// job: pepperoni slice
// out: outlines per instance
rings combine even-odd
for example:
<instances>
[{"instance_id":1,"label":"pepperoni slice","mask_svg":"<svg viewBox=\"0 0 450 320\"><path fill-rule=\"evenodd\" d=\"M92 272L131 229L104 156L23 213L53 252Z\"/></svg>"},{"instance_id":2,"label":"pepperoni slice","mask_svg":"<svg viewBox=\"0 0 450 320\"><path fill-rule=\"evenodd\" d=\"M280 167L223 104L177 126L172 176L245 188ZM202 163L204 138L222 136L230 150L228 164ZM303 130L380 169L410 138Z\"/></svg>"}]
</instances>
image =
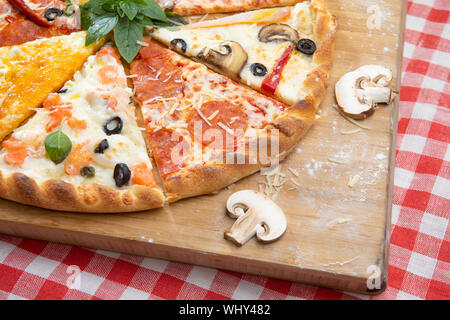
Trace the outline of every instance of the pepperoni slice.
<instances>
[{"instance_id":1,"label":"pepperoni slice","mask_svg":"<svg viewBox=\"0 0 450 320\"><path fill-rule=\"evenodd\" d=\"M169 59L170 54L161 47L155 44L149 43L149 45L141 49L138 57L131 65L130 70L131 74L139 76L133 78L134 85L136 89L136 94L137 98L141 103L150 99L158 97L167 98L175 97L182 91L181 72L181 66L171 63Z\"/></svg>"},{"instance_id":2,"label":"pepperoni slice","mask_svg":"<svg viewBox=\"0 0 450 320\"><path fill-rule=\"evenodd\" d=\"M188 142L171 130L165 129L161 129L155 132L148 132L148 138L150 142L156 162L163 177L171 173L179 170L185 167L184 158L186 156L190 149Z\"/></svg>"},{"instance_id":3,"label":"pepperoni slice","mask_svg":"<svg viewBox=\"0 0 450 320\"><path fill-rule=\"evenodd\" d=\"M201 142L204 146L208 146L217 149L225 149L228 151L235 150L236 141L244 135L248 125L248 115L239 107L227 101L211 101L202 105L200 112L195 109L191 110L188 119L188 129L191 134L196 140ZM194 131L201 127L202 136L201 136ZM207 123L202 115L209 121ZM230 145L230 140L234 144Z\"/></svg>"}]
</instances>

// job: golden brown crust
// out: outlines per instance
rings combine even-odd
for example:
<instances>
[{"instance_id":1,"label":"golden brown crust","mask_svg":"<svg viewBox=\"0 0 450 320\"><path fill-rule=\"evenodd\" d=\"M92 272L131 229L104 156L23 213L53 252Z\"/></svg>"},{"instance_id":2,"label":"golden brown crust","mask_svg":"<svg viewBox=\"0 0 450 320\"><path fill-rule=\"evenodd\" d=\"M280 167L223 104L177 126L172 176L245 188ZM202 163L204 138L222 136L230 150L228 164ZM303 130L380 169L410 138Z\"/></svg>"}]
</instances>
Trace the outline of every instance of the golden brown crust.
<instances>
[{"instance_id":1,"label":"golden brown crust","mask_svg":"<svg viewBox=\"0 0 450 320\"><path fill-rule=\"evenodd\" d=\"M101 185L95 184L75 186L67 182L55 180L48 180L39 184L33 179L21 173L13 173L7 177L4 176L0 170L0 197L20 203L55 210L65 211L106 213L139 211L162 207L164 203L164 196L162 192L159 188L134 185L122 191L117 190Z\"/></svg>"},{"instance_id":2,"label":"golden brown crust","mask_svg":"<svg viewBox=\"0 0 450 320\"><path fill-rule=\"evenodd\" d=\"M228 13L248 11L265 8L284 6L289 6L307 0L230 0L204 0L204 4L198 4L198 2L191 0L174 0L171 4L171 1L158 0L163 7L183 16L200 15L215 13Z\"/></svg>"},{"instance_id":3,"label":"golden brown crust","mask_svg":"<svg viewBox=\"0 0 450 320\"><path fill-rule=\"evenodd\" d=\"M316 109L319 106L325 95L328 84L329 74L331 70L333 62L335 35L337 30L337 22L336 18L328 9L322 0L312 0L312 6L315 10L314 27L314 35L318 44L317 50L314 54L312 62L312 70L307 76L304 83L304 89L307 93L305 100L311 101Z\"/></svg>"}]
</instances>

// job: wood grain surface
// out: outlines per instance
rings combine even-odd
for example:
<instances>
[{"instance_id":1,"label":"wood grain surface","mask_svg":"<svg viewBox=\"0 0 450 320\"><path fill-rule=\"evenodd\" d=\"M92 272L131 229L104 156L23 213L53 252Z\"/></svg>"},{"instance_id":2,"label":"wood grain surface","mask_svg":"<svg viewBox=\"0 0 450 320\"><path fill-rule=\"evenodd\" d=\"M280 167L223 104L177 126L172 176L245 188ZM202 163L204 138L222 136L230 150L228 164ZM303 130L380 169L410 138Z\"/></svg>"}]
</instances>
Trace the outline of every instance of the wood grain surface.
<instances>
[{"instance_id":1,"label":"wood grain surface","mask_svg":"<svg viewBox=\"0 0 450 320\"><path fill-rule=\"evenodd\" d=\"M184 200L162 209L138 213L114 214L80 214L49 211L0 200L0 232L8 234L177 261L307 283L361 293L375 294L384 291L387 279L387 253L388 249L398 101L391 106L378 108L372 117L359 123L369 129L362 129L343 118L335 109L334 84L341 75L365 64L379 64L392 68L397 80L393 85L399 87L406 1L326 0L328 5L337 17L339 25L336 41L334 64L327 96L320 108L320 118L294 151L281 165L286 181L275 200L285 212L288 222L287 232L279 241L264 246L253 239L240 248L223 238L224 233L235 221L225 214L226 198L236 191L249 188L257 190L266 177L257 173L216 194ZM378 6L382 20L380 30L367 28L368 7ZM373 275L370 266L380 271L380 289L367 289L368 278ZM349 179L356 176L360 177L352 188L348 186ZM289 168L298 172L297 177ZM356 129L362 130L351 134Z\"/></svg>"}]
</instances>

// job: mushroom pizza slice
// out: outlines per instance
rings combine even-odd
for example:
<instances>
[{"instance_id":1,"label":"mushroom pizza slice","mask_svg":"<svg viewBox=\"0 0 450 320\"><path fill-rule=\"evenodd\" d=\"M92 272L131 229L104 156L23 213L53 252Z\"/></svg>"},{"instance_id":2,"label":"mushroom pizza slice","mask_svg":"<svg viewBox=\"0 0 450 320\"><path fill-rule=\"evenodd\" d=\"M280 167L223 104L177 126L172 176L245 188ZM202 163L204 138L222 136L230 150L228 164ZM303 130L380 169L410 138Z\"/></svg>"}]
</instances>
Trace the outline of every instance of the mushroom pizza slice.
<instances>
[{"instance_id":1,"label":"mushroom pizza slice","mask_svg":"<svg viewBox=\"0 0 450 320\"><path fill-rule=\"evenodd\" d=\"M196 63L154 43L146 43L130 67L131 77L134 83L137 99L141 107L149 142L167 193L169 201L213 192L219 190L252 173L283 159L310 127L315 117L315 109L311 103L303 101L291 107L236 83L228 78L210 70L202 64Z\"/></svg>"},{"instance_id":2,"label":"mushroom pizza slice","mask_svg":"<svg viewBox=\"0 0 450 320\"><path fill-rule=\"evenodd\" d=\"M122 212L144 210L162 206L164 201L163 191L157 185L153 176L152 166L141 129L137 124L131 90L127 85L127 80L117 49L106 45L94 56L90 56L81 70L56 93L52 93L44 100L42 108L36 110L36 114L4 140L0 152L0 197L22 203L57 210L84 212Z\"/></svg>"},{"instance_id":3,"label":"mushroom pizza slice","mask_svg":"<svg viewBox=\"0 0 450 320\"><path fill-rule=\"evenodd\" d=\"M80 25L78 1L50 0L0 0L0 46L8 46L20 44L38 39L70 34L70 33L81 30ZM81 0L82 3L88 0Z\"/></svg>"},{"instance_id":4,"label":"mushroom pizza slice","mask_svg":"<svg viewBox=\"0 0 450 320\"><path fill-rule=\"evenodd\" d=\"M214 20L204 21L174 28L149 28L152 37L174 50L205 64L212 69L291 106L300 100L308 100L317 107L324 96L329 74L331 68L336 22L334 17L329 11L322 0L302 1L295 6L259 10L237 14Z\"/></svg>"}]
</instances>

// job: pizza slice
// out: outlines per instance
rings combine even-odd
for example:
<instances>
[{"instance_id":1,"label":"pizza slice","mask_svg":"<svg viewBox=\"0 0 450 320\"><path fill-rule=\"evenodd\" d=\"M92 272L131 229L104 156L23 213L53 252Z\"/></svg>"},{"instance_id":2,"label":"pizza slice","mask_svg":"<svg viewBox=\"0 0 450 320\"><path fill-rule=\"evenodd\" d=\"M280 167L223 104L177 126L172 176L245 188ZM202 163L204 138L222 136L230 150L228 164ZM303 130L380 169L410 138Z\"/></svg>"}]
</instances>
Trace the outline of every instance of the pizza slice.
<instances>
[{"instance_id":1,"label":"pizza slice","mask_svg":"<svg viewBox=\"0 0 450 320\"><path fill-rule=\"evenodd\" d=\"M306 1L304 0L157 0L162 8L184 16L197 15L201 15L209 13L226 13L246 11L264 8L293 5L301 1Z\"/></svg>"},{"instance_id":2,"label":"pizza slice","mask_svg":"<svg viewBox=\"0 0 450 320\"><path fill-rule=\"evenodd\" d=\"M136 96L141 108L149 142L167 193L169 201L213 192L257 171L264 166L268 166L283 159L310 127L315 118L315 107L305 100L291 107L242 86L229 79L210 70L203 65L182 57L176 53L153 43L147 43L141 50L137 58L131 63L130 72L135 86Z\"/></svg>"},{"instance_id":3,"label":"pizza slice","mask_svg":"<svg viewBox=\"0 0 450 320\"><path fill-rule=\"evenodd\" d=\"M150 28L152 38L161 42L170 48L189 57L192 57L216 71L290 105L302 100L308 100L317 107L324 96L332 61L336 23L334 16L330 13L322 0L313 0L299 3L294 7L285 7L259 10L237 14L214 20L204 21L174 28Z\"/></svg>"},{"instance_id":4,"label":"pizza slice","mask_svg":"<svg viewBox=\"0 0 450 320\"><path fill-rule=\"evenodd\" d=\"M0 47L0 141L13 130L23 121L33 114L35 108L40 106L49 93L56 91L61 88L64 83L73 77L74 73L80 69L88 57L94 53L100 47L101 41L85 47L85 32L80 32L69 35L37 40L16 46Z\"/></svg>"},{"instance_id":5,"label":"pizza slice","mask_svg":"<svg viewBox=\"0 0 450 320\"><path fill-rule=\"evenodd\" d=\"M57 210L84 212L123 212L143 210L162 206L164 202L163 191L156 185L152 171L152 164L149 158L142 131L137 125L134 105L131 98L133 92L127 85L127 79L117 50L110 46L105 46L94 56L90 56L81 70L56 93L51 93L37 112L28 122L14 131L9 138L2 142L3 148L0 152L0 197L22 203Z\"/></svg>"},{"instance_id":6,"label":"pizza slice","mask_svg":"<svg viewBox=\"0 0 450 320\"><path fill-rule=\"evenodd\" d=\"M69 34L80 30L79 15L79 9L77 1L51 0L0 0L0 46L8 46L20 44L42 38Z\"/></svg>"}]
</instances>

